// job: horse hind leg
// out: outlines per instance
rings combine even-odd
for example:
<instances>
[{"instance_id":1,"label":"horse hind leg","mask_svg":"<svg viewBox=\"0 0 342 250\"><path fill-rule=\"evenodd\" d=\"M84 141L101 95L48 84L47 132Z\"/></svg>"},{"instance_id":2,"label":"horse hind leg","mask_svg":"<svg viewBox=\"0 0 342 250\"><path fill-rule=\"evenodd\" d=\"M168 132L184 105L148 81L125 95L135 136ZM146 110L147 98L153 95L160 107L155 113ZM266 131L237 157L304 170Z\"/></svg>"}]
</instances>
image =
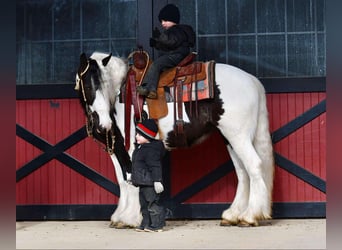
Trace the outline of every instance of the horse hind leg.
<instances>
[{"instance_id":1,"label":"horse hind leg","mask_svg":"<svg viewBox=\"0 0 342 250\"><path fill-rule=\"evenodd\" d=\"M246 150L245 153L241 155L245 162L246 172L247 170L250 180L250 192L248 206L246 210L240 215L240 220L243 225L243 223L258 226L258 221L271 218L271 190L268 184L268 179L264 177L268 175L267 171L264 167L264 163L257 153L252 145L250 145L250 150ZM247 152L250 151L250 153Z\"/></svg>"},{"instance_id":2,"label":"horse hind leg","mask_svg":"<svg viewBox=\"0 0 342 250\"><path fill-rule=\"evenodd\" d=\"M259 220L265 219L269 219L271 214L269 188L264 177L264 170L262 166L263 162L257 153L251 141L247 139L244 140L242 138L232 144L237 157L239 158L239 161L235 160L235 163L240 162L236 165L238 180L238 185L239 189L232 205L232 209L239 211L238 220L240 225L246 225L259 226ZM223 217L232 213L228 210L223 213ZM246 201L242 199L242 197L246 199L248 193L248 201L246 206ZM249 191L241 189L248 187L247 182L249 185ZM244 206L246 208L242 210Z\"/></svg>"},{"instance_id":3,"label":"horse hind leg","mask_svg":"<svg viewBox=\"0 0 342 250\"><path fill-rule=\"evenodd\" d=\"M220 225L225 226L237 225L239 222L239 215L246 209L248 205L249 193L249 178L247 173L243 166L242 162L238 157L233 149L228 144L227 148L235 168L235 171L238 178L237 190L233 201L229 208L222 213L222 219Z\"/></svg>"}]
</instances>

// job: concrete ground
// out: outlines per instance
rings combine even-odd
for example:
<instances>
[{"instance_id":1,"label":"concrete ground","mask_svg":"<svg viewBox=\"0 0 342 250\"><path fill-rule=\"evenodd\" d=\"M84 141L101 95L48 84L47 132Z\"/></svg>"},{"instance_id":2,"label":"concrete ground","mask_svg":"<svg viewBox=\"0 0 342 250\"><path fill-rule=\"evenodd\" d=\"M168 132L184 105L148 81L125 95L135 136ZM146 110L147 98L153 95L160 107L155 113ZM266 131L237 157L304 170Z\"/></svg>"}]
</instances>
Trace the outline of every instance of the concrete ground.
<instances>
[{"instance_id":1,"label":"concrete ground","mask_svg":"<svg viewBox=\"0 0 342 250\"><path fill-rule=\"evenodd\" d=\"M137 232L133 229L115 229L109 227L109 221L42 221L16 222L16 248L19 249L326 249L326 219L287 219L285 220L272 220L263 222L259 227L239 228L241 227L225 227L219 226L219 220L168 220L163 232Z\"/></svg>"}]
</instances>

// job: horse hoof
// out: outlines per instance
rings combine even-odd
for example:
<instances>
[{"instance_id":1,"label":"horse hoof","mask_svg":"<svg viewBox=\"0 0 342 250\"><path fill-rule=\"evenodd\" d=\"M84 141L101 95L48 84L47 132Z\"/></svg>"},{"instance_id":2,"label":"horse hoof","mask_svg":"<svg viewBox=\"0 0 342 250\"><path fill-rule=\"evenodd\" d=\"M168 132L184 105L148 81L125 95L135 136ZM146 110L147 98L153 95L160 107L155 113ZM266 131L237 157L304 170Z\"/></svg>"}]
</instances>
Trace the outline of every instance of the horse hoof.
<instances>
[{"instance_id":1,"label":"horse hoof","mask_svg":"<svg viewBox=\"0 0 342 250\"><path fill-rule=\"evenodd\" d=\"M115 225L111 226L116 229L131 229L136 227L134 226L133 226L126 224L122 222L118 222L116 223L112 223Z\"/></svg>"},{"instance_id":2,"label":"horse hoof","mask_svg":"<svg viewBox=\"0 0 342 250\"><path fill-rule=\"evenodd\" d=\"M116 228L116 227L118 223L119 222L115 222L111 221L109 225L110 228Z\"/></svg>"},{"instance_id":3,"label":"horse hoof","mask_svg":"<svg viewBox=\"0 0 342 250\"><path fill-rule=\"evenodd\" d=\"M120 222L116 223L116 224L114 228L119 229L126 229L127 227L127 225L121 222Z\"/></svg>"},{"instance_id":4,"label":"horse hoof","mask_svg":"<svg viewBox=\"0 0 342 250\"><path fill-rule=\"evenodd\" d=\"M237 225L235 224L230 221L223 219L220 221L220 226L230 226Z\"/></svg>"},{"instance_id":5,"label":"horse hoof","mask_svg":"<svg viewBox=\"0 0 342 250\"><path fill-rule=\"evenodd\" d=\"M238 223L238 227L251 227L258 226L258 224L256 223L249 223L246 221L241 221Z\"/></svg>"}]
</instances>

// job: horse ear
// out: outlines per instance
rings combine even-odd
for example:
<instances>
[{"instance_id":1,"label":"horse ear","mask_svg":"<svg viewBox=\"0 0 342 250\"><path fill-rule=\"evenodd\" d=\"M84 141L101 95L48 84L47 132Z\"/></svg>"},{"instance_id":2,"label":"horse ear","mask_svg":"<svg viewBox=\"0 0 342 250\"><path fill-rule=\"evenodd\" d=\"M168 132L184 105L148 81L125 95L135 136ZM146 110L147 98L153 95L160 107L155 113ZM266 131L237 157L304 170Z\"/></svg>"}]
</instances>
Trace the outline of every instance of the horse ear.
<instances>
[{"instance_id":1,"label":"horse ear","mask_svg":"<svg viewBox=\"0 0 342 250\"><path fill-rule=\"evenodd\" d=\"M102 62L103 66L106 66L111 58L112 57L112 53L110 53L109 56L108 56L103 59L102 58Z\"/></svg>"},{"instance_id":2,"label":"horse ear","mask_svg":"<svg viewBox=\"0 0 342 250\"><path fill-rule=\"evenodd\" d=\"M80 56L80 64L81 68L85 68L88 62L88 61L87 57L85 53L82 53Z\"/></svg>"}]
</instances>

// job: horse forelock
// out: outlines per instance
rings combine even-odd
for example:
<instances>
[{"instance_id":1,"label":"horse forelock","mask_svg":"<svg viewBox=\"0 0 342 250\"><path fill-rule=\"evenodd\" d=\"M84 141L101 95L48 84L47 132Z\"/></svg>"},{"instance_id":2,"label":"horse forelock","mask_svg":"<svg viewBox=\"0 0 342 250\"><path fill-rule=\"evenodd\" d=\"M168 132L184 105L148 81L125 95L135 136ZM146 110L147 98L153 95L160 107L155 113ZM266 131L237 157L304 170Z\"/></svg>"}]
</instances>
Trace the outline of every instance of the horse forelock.
<instances>
[{"instance_id":1,"label":"horse forelock","mask_svg":"<svg viewBox=\"0 0 342 250\"><path fill-rule=\"evenodd\" d=\"M104 96L112 103L114 103L116 98L119 93L121 85L124 80L126 76L128 66L123 59L117 57L111 56L111 57L107 65L105 67L102 63L102 59L103 59L109 55L104 53L98 52L94 52L90 58L96 61L100 70L100 74L101 88Z\"/></svg>"}]
</instances>

